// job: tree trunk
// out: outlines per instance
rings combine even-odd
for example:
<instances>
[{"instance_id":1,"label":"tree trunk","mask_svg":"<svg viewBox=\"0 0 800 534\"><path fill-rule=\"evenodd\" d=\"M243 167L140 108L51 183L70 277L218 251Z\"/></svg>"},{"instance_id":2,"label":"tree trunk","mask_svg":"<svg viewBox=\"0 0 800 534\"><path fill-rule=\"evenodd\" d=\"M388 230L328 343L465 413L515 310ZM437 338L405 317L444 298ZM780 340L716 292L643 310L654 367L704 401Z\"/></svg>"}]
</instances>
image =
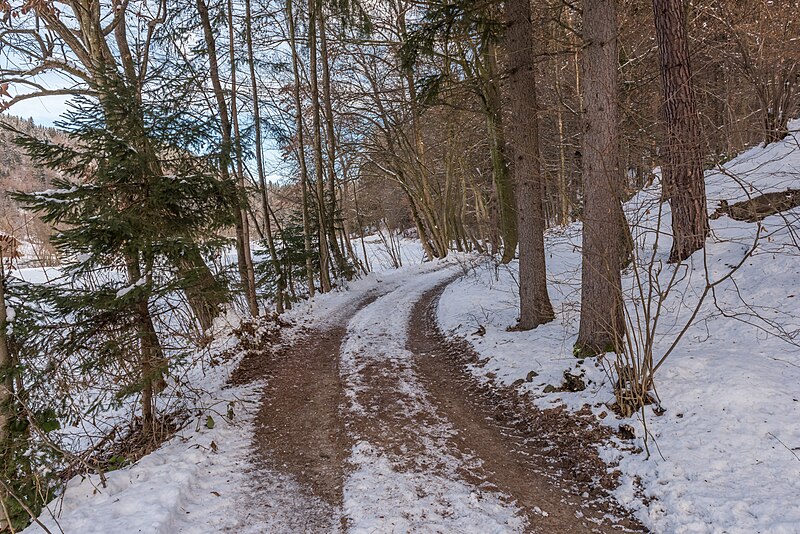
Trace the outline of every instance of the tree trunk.
<instances>
[{"instance_id":1,"label":"tree trunk","mask_svg":"<svg viewBox=\"0 0 800 534\"><path fill-rule=\"evenodd\" d=\"M155 429L155 413L154 409L155 391L155 382L162 379L162 367L166 364L158 337L150 314L148 298L145 293L137 302L139 350L139 363L141 387L142 428L145 435L152 436ZM128 283L132 286L138 284L143 277L149 278L149 267L147 273L143 273L139 263L139 252L133 251L128 254L126 259L127 265ZM147 287L151 284L153 280L147 279Z\"/></svg>"},{"instance_id":2,"label":"tree trunk","mask_svg":"<svg viewBox=\"0 0 800 534\"><path fill-rule=\"evenodd\" d=\"M485 101L489 145L492 167L492 175L498 204L499 222L499 228L503 243L503 251L501 263L507 264L513 260L518 243L518 226L514 189L507 162L506 145L502 113L502 105L496 70L496 51L493 47L484 53L487 66L487 73Z\"/></svg>"},{"instance_id":3,"label":"tree trunk","mask_svg":"<svg viewBox=\"0 0 800 534\"><path fill-rule=\"evenodd\" d=\"M330 268L330 259L327 235L327 218L325 196L322 149L320 99L318 84L317 59L317 43L316 28L317 6L316 0L309 0L308 46L310 54L309 63L310 70L309 75L311 87L312 109L314 166L316 185L318 226L321 291L325 293L331 291Z\"/></svg>"},{"instance_id":4,"label":"tree trunk","mask_svg":"<svg viewBox=\"0 0 800 534\"><path fill-rule=\"evenodd\" d=\"M543 180L540 163L538 132L538 107L535 88L535 73L533 32L529 0L508 0L506 4L507 22L505 41L509 75L509 139L511 143L513 161L512 174L516 188L519 236L520 292L520 316L517 328L530 329L550 321L555 317L547 292L545 252L543 234L545 227L542 202Z\"/></svg>"},{"instance_id":5,"label":"tree trunk","mask_svg":"<svg viewBox=\"0 0 800 534\"><path fill-rule=\"evenodd\" d=\"M245 185L241 139L238 117L238 93L236 68L231 68L231 113L235 148L237 182L239 190L239 208L241 223L242 256L239 261L244 260L245 269L239 271L244 273L243 285L245 286L245 294L251 316L257 317L259 313L256 292L255 275L251 249L249 225L247 207L249 202ZM231 65L236 65L234 34L233 11L233 0L228 0L229 57Z\"/></svg>"},{"instance_id":6,"label":"tree trunk","mask_svg":"<svg viewBox=\"0 0 800 534\"><path fill-rule=\"evenodd\" d=\"M219 72L216 45L207 5L204 0L197 0L197 9L200 18L209 60L209 72L215 98L217 103L222 140L220 148L220 172L223 180L231 181L229 166L231 162L232 143L231 136L231 124L230 119ZM235 215L237 260L240 278L248 303L248 307L252 310L249 279L245 246L245 235L242 209L235 209ZM236 184L238 190L240 184Z\"/></svg>"},{"instance_id":7,"label":"tree trunk","mask_svg":"<svg viewBox=\"0 0 800 534\"><path fill-rule=\"evenodd\" d=\"M326 231L330 245L331 254L336 264L340 277L343 273L349 278L349 269L341 248L337 243L336 234L337 203L336 186L336 170L335 166L337 147L331 96L331 88L326 27L324 13L321 8L317 14L317 19L320 36L320 56L322 68L322 110L324 114L325 122L328 179L327 188L328 195L327 226Z\"/></svg>"},{"instance_id":8,"label":"tree trunk","mask_svg":"<svg viewBox=\"0 0 800 534\"><path fill-rule=\"evenodd\" d=\"M673 242L669 262L681 262L694 252L702 248L709 230L706 204L701 133L692 84L685 9L683 0L653 0L656 35L659 50L664 98L664 108L667 130L666 160L662 170L664 195L670 202L672 217Z\"/></svg>"},{"instance_id":9,"label":"tree trunk","mask_svg":"<svg viewBox=\"0 0 800 534\"><path fill-rule=\"evenodd\" d=\"M306 162L304 132L304 126L302 114L303 110L300 94L300 86L301 80L299 70L299 61L296 40L296 28L292 0L286 0L286 8L289 33L289 41L291 52L294 81L292 89L295 108L295 121L298 150L298 157L302 195L302 213L304 237L304 246L306 270L306 280L309 297L314 297L315 291L312 254L309 199L308 189L309 179Z\"/></svg>"},{"instance_id":10,"label":"tree trunk","mask_svg":"<svg viewBox=\"0 0 800 534\"><path fill-rule=\"evenodd\" d=\"M584 203L583 211L582 270L580 327L575 349L575 355L590 356L617 349L624 333L624 314L620 271L625 255L629 252L625 235L629 233L622 208L620 195L622 176L619 166L619 138L617 117L618 75L617 25L615 0L584 0L583 5L583 36L585 43L583 50L582 71L584 114L584 130L582 143Z\"/></svg>"},{"instance_id":11,"label":"tree trunk","mask_svg":"<svg viewBox=\"0 0 800 534\"><path fill-rule=\"evenodd\" d=\"M253 102L253 117L255 125L255 150L264 221L264 226L270 258L277 277L276 302L276 311L279 314L284 312L284 305L285 277L277 255L271 221L267 186L263 158L263 145L261 127L260 109L253 47L252 28L251 1L245 0L245 26L248 55L248 63L251 81L251 94Z\"/></svg>"}]
</instances>

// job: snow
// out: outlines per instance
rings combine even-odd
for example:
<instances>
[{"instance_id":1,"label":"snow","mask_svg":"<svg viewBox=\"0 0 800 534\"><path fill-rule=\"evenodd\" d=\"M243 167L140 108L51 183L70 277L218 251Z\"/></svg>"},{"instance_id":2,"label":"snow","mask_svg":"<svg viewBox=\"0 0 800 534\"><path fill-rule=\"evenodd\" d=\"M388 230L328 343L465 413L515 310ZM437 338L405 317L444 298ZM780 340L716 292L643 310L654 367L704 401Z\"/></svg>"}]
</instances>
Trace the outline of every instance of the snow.
<instances>
[{"instance_id":1,"label":"snow","mask_svg":"<svg viewBox=\"0 0 800 534\"><path fill-rule=\"evenodd\" d=\"M728 281L721 283L703 304L696 321L656 375L656 387L666 413L658 418L650 408L627 420L604 415L602 423L615 427L623 423L634 426L637 438L631 441L614 440L601 448L601 456L624 476L615 496L655 532L702 533L799 532L800 512L796 499L800 492L800 295L796 294L800 271L797 231L800 208L765 218L757 250ZM517 319L516 262L508 266L485 264L447 288L439 304L438 317L443 330L467 338L484 360L471 371L481 379L511 384L534 371L537 375L518 387L533 394L535 404L543 408L562 404L574 410L588 403L599 417L613 401L613 391L606 371L595 359L577 360L571 355L578 328L580 297L580 224L549 231L546 240L550 294L557 316L555 321L528 332L507 332ZM700 251L690 259L665 303L665 314L657 330L655 356L664 354L690 316L706 284L706 264L711 282L723 278L752 245L759 225L735 221L725 216L711 222L712 234L707 243L705 259ZM790 124L796 132L780 143L754 148L705 176L710 213L723 198L731 203L767 192L800 187L800 120ZM626 206L642 256L649 257L656 234L659 191L658 184L634 197ZM664 204L655 264L663 268L660 281L665 286L671 271L665 262L671 242L669 208ZM565 370L583 374L588 388L578 393L544 392L546 385L560 386ZM622 280L628 296L638 296L629 272ZM645 424L651 456L644 453Z\"/></svg>"},{"instance_id":2,"label":"snow","mask_svg":"<svg viewBox=\"0 0 800 534\"><path fill-rule=\"evenodd\" d=\"M146 277L142 277L134 283L124 287L118 290L115 295L117 299L123 297L136 288L142 286L146 284Z\"/></svg>"},{"instance_id":3,"label":"snow","mask_svg":"<svg viewBox=\"0 0 800 534\"><path fill-rule=\"evenodd\" d=\"M360 428L356 421L367 420L366 426L377 429L382 423L379 408L362 402L361 393L368 389L365 375L376 363L383 372L391 374L391 390L382 390L380 396L398 397L397 403L408 427L403 438L419 442L422 455L415 458L411 468L401 465L409 459L394 456L354 430L355 443L350 461L354 467L344 486L344 511L351 533L390 532L472 532L477 533L522 532L523 522L516 507L504 503L497 494L485 492L465 481L457 472L464 462L447 449L446 440L455 433L447 422L438 417L414 370L413 354L406 350L407 333L406 328L412 308L425 291L452 276L457 271L444 269L406 281L401 287L361 309L350 322L341 357L341 372L346 382L353 428Z\"/></svg>"},{"instance_id":4,"label":"snow","mask_svg":"<svg viewBox=\"0 0 800 534\"><path fill-rule=\"evenodd\" d=\"M196 409L188 425L156 451L140 459L135 465L107 473L105 487L97 475L70 480L62 496L51 502L39 519L52 532L79 533L137 532L154 533L197 533L229 531L245 534L306 531L309 509L324 509L327 505L303 490L290 476L253 465L250 457L253 426L262 383L232 388L226 386L227 378L241 359L236 357L215 367L192 367L187 378L203 394L196 402ZM441 268L456 265L458 259L421 264L420 245L412 240L401 240L401 252L406 268L394 270L382 260L379 239L366 244L376 272L346 284L338 290L298 305L284 316L299 329L308 325L322 326L333 321L340 311L373 294L388 294L421 277L431 285L442 278ZM221 351L233 341L227 335L239 322L235 312L218 320L215 329L222 332L211 351ZM30 269L17 270L16 276L43 283L61 276L59 269ZM462 484L449 489L449 499L457 503L475 501L479 492ZM383 470L384 482L398 489L410 482L380 460L375 467ZM348 483L348 495L357 495L361 485L358 471ZM497 504L496 514L512 517L506 506ZM34 523L24 534L45 532ZM374 521L377 511L373 508L363 521ZM290 340L296 330L288 329L282 337ZM227 407L233 405L235 417L228 419ZM208 415L214 419L213 429L205 426ZM332 532L339 529L338 519L329 527ZM360 458L366 458L368 449L360 448ZM466 504L465 509L475 511L476 505ZM427 483L428 478L419 478L416 483Z\"/></svg>"},{"instance_id":5,"label":"snow","mask_svg":"<svg viewBox=\"0 0 800 534\"><path fill-rule=\"evenodd\" d=\"M596 359L577 360L571 355L578 328L580 293L580 225L573 225L547 233L548 278L557 320L527 333L506 330L517 321L517 265L474 264L455 254L445 262L423 262L420 242L403 238L395 245L405 267L391 270L392 258L379 235L365 238L366 255L376 272L295 307L285 315L296 327L332 325L341 312L372 296L381 297L359 311L350 321L340 364L348 395L348 422L374 422L379 416L366 395L369 366L391 369L393 380L385 392L403 401L398 416L414 422L407 436L424 451L408 466L356 424L349 425L354 443L344 487L343 515L351 532L518 532L526 527L516 507L505 496L477 488L462 476L467 461L446 444L454 431L437 413L418 378L405 344L407 320L415 302L427 290L460 271L468 273L445 290L437 314L444 331L467 338L484 359L470 369L479 379L509 384L519 380L540 407L589 405L604 425L631 424L637 436L632 442L615 438L600 447L601 456L623 475L615 496L655 532L698 533L797 532L800 519L796 498L800 493L800 375L800 296L795 293L800 276L795 230L786 227L800 215L798 209L765 219L758 251L704 303L697 319L655 378L666 413L657 418L648 407L643 418L617 419L608 408L614 397L607 373ZM325 504L305 491L290 476L253 465L249 452L262 383L229 388L225 382L240 359L236 356L215 367L191 367L186 378L201 391L188 424L174 438L132 466L107 473L105 486L97 476L73 479L39 519L53 532L240 533L305 532L308 510L325 509ZM665 303L665 315L657 332L656 356L664 353L677 335L706 284L706 271L713 281L725 276L752 243L758 225L721 218L713 221L706 257L696 253ZM751 150L706 176L710 210L722 199L734 201L756 194L800 186L800 150L796 133L781 143ZM634 197L626 208L643 251L650 251L656 235L660 236L656 259L666 278L672 269L663 263L669 248L669 211L658 225L658 184ZM543 393L546 385L560 386L565 370L584 375L586 391ZM43 283L61 276L59 268L17 270L14 276ZM218 331L229 333L239 320L233 313L219 320ZM233 340L222 334L211 350L223 351ZM625 291L632 292L631 276L625 276ZM362 255L361 239L353 241L353 248ZM25 534L44 532L33 524ZM341 529L337 519L328 530Z\"/></svg>"}]
</instances>

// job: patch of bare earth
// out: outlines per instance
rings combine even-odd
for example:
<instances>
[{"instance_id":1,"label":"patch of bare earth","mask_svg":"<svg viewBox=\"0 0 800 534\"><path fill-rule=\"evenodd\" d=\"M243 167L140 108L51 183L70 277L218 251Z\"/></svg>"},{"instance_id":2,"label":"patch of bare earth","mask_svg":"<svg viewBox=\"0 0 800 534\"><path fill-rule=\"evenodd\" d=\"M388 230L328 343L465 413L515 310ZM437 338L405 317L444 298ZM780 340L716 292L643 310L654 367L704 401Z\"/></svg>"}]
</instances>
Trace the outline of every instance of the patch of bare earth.
<instances>
[{"instance_id":1,"label":"patch of bare earth","mask_svg":"<svg viewBox=\"0 0 800 534\"><path fill-rule=\"evenodd\" d=\"M279 330L266 336L255 334L246 348L245 356L231 380L238 385L259 380L264 382L262 402L255 420L253 463L255 467L290 476L297 486L291 491L299 491L297 512L303 517L293 517L294 528L287 527L287 532L300 529L304 532L328 532L339 523L346 467L352 444L346 432L340 409L344 402L344 391L339 372L339 350L347 331L346 324L351 316L374 299L373 297L353 304L333 325L317 329L305 328L297 332L291 342L281 343Z\"/></svg>"},{"instance_id":2,"label":"patch of bare earth","mask_svg":"<svg viewBox=\"0 0 800 534\"><path fill-rule=\"evenodd\" d=\"M479 466L465 467L462 476L477 486L486 484L507 495L527 514L530 531L549 533L610 532L628 531L646 532L645 528L614 501L609 492L617 483L598 456L595 445L608 438L610 431L597 425L590 413L571 414L562 409L538 410L513 388L480 383L467 369L467 364L478 362L478 356L466 341L446 337L439 331L435 316L436 303L447 284L442 284L425 294L416 305L411 315L407 348L414 353L418 375L439 415L449 421L456 431L449 439L451 446L459 450L462 456L480 458Z\"/></svg>"}]
</instances>

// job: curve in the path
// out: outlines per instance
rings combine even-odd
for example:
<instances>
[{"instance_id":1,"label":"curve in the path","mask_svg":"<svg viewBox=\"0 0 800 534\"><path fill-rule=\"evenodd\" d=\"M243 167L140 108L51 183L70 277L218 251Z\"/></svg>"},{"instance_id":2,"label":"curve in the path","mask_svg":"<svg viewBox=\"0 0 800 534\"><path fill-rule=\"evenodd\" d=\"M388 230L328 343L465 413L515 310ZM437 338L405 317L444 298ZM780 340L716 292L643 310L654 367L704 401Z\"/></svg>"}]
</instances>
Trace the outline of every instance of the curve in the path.
<instances>
[{"instance_id":1,"label":"curve in the path","mask_svg":"<svg viewBox=\"0 0 800 534\"><path fill-rule=\"evenodd\" d=\"M597 480L603 476L605 469L593 446L597 437L584 430L574 416L561 411L545 413L532 407L511 388L504 389L478 382L466 366L478 356L465 341L448 338L440 332L436 318L436 306L446 284L441 284L418 299L410 315L407 349L414 353L417 372L435 408L457 431L449 443L465 457L482 458L478 469L464 468L465 477L477 484L490 484L503 494L510 496L526 515L529 531L550 533L611 532L644 532L644 528L619 506Z\"/></svg>"},{"instance_id":2,"label":"curve in the path","mask_svg":"<svg viewBox=\"0 0 800 534\"><path fill-rule=\"evenodd\" d=\"M480 465L480 458L468 458L448 445L459 430L437 411L417 372L414 353L407 348L409 318L416 303L430 289L453 277L453 270L444 270L418 277L360 310L349 323L347 336L341 351L341 369L349 402L346 414L348 430L354 445L350 460L353 469L344 483L344 511L349 532L456 532L463 533L520 532L524 530L524 520L516 506L494 490L468 480L460 474L466 464Z\"/></svg>"},{"instance_id":3,"label":"curve in the path","mask_svg":"<svg viewBox=\"0 0 800 534\"><path fill-rule=\"evenodd\" d=\"M267 385L255 427L256 461L271 478L263 478L265 487L277 478L286 481L287 497L277 504L282 526L273 532L454 532L463 533L548 532L606 532L614 529L641 530L635 522L608 520L619 511L591 490L592 505L572 495L570 484L558 484L559 470L536 454L542 444L496 416L464 366L464 361L452 355L453 347L439 332L431 311L443 287L457 274L452 267L432 268L396 279L360 299L350 299L292 345L247 363L259 369Z\"/></svg>"}]
</instances>

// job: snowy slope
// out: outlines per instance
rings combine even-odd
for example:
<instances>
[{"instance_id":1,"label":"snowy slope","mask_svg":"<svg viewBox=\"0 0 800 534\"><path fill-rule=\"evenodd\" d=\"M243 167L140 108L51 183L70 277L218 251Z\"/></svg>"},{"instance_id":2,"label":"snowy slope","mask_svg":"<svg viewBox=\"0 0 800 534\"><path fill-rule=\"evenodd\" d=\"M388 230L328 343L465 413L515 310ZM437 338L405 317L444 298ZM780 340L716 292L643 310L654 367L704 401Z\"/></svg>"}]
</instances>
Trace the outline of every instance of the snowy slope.
<instances>
[{"instance_id":1,"label":"snowy slope","mask_svg":"<svg viewBox=\"0 0 800 534\"><path fill-rule=\"evenodd\" d=\"M638 438L605 446L601 454L624 473L616 496L655 532L716 533L800 533L800 370L800 252L798 239L800 208L764 219L757 252L705 302L694 324L656 376L656 385L667 414L659 417L645 410L651 457L643 453L645 428L639 417L618 421L605 404L613 402L613 390L606 374L593 358L581 363L571 355L577 334L580 302L580 226L576 224L547 235L549 293L557 314L556 321L528 332L507 332L517 318L516 265L481 268L448 288L439 305L439 320L444 330L466 337L486 360L472 370L477 376L510 384L535 371L538 375L519 387L532 393L537 405L545 407L560 403L575 408L588 403L607 425L631 424ZM800 120L790 124L795 133L782 142L749 150L706 176L710 213L722 198L732 202L770 191L800 188ZM703 252L696 253L686 264L680 282L666 300L666 315L657 331L656 358L665 352L687 320L706 283ZM711 281L719 279L740 261L756 236L758 225L722 217L711 222L712 236L708 239L705 259ZM658 225L658 185L639 194L626 207L643 257L649 257ZM559 386L565 370L584 371L588 388L579 393L542 393L547 385ZM670 247L668 206L663 205L657 259L664 268L662 283L672 273L665 260ZM622 280L628 295L636 295L630 273ZM476 332L481 325L487 330L484 336ZM642 492L633 482L640 479Z\"/></svg>"}]
</instances>

